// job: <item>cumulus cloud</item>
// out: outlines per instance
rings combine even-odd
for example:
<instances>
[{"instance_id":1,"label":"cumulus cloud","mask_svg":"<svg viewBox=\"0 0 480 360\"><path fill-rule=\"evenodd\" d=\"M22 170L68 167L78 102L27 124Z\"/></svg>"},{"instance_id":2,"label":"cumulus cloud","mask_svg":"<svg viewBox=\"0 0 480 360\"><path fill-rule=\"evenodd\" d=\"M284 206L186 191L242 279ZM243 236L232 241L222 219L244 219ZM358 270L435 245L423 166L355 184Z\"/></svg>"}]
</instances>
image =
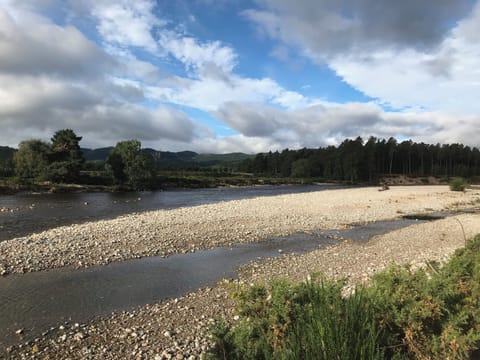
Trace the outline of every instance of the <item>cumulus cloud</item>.
<instances>
[{"instance_id":1,"label":"cumulus cloud","mask_svg":"<svg viewBox=\"0 0 480 360\"><path fill-rule=\"evenodd\" d=\"M270 36L291 44L298 45L311 55L323 59L334 55L359 53L364 54L379 48L414 48L419 49L432 48L439 44L450 28L452 23L467 14L470 4L466 1L451 0L407 1L389 1L367 0L354 1L340 0L305 0L293 2L288 0L260 0L263 9L251 9L244 11L243 15L258 25L260 30Z\"/></svg>"},{"instance_id":2,"label":"cumulus cloud","mask_svg":"<svg viewBox=\"0 0 480 360\"><path fill-rule=\"evenodd\" d=\"M158 50L158 46L152 35L152 31L155 27L164 25L164 22L153 14L155 3L149 0L139 0L133 1L123 0L119 1L101 0L87 1L92 15L98 19L97 29L106 42L116 44L122 47L126 47L131 46L144 48L154 53Z\"/></svg>"},{"instance_id":3,"label":"cumulus cloud","mask_svg":"<svg viewBox=\"0 0 480 360\"><path fill-rule=\"evenodd\" d=\"M233 70L236 62L236 54L230 47L224 46L218 41L208 42L201 44L195 38L176 33L172 31L163 30L158 33L159 39L159 44L174 57L185 65L189 70L197 70L202 69L205 65L214 64L224 71L229 72Z\"/></svg>"},{"instance_id":4,"label":"cumulus cloud","mask_svg":"<svg viewBox=\"0 0 480 360\"><path fill-rule=\"evenodd\" d=\"M337 144L346 138L353 138L360 136L366 139L370 136L375 136L379 138L388 138L392 136L399 138L406 138L430 143L443 142L461 142L471 145L477 145L477 140L467 136L470 131L474 133L480 130L480 116L466 116L460 117L454 114L444 114L436 112L387 112L374 103L357 103L337 104L327 103L314 105L304 108L290 111L286 111L268 106L237 103L230 103L221 108L215 115L240 132L243 137L232 137L244 144L249 144L248 138L262 146L269 146L269 150L279 150L287 147L291 148L314 147ZM452 131L451 122L455 122L457 126ZM235 146L243 147L238 142Z\"/></svg>"},{"instance_id":5,"label":"cumulus cloud","mask_svg":"<svg viewBox=\"0 0 480 360\"><path fill-rule=\"evenodd\" d=\"M326 64L352 87L383 104L399 109L412 109L431 112L440 111L463 114L480 113L480 104L475 98L480 89L480 74L477 70L480 66L479 26L480 22L480 2L474 2L447 0L443 1L391 1L364 0L355 2L326 0L316 1L305 0L294 3L284 0L261 0L262 9L245 10L244 15L252 21L265 33L284 44L300 48L306 56L322 64Z\"/></svg>"},{"instance_id":6,"label":"cumulus cloud","mask_svg":"<svg viewBox=\"0 0 480 360\"><path fill-rule=\"evenodd\" d=\"M70 26L60 27L38 16L27 13L22 16L16 16L0 8L0 67L0 72L19 75L39 75L48 74L71 78L75 78L101 75L107 68L115 65L115 61L93 43L87 39L75 28ZM26 29L36 29L30 32Z\"/></svg>"},{"instance_id":7,"label":"cumulus cloud","mask_svg":"<svg viewBox=\"0 0 480 360\"><path fill-rule=\"evenodd\" d=\"M146 107L137 104L145 100L142 82L125 77L158 79L162 78L161 72L151 64L126 55L121 64L72 25L61 26L31 10L38 10L39 2L25 2L21 7L12 7L9 3L0 9L0 90L0 121L2 145L16 146L24 138L38 137L47 140L57 129L72 128L84 137L84 143L94 146L109 145L120 139L136 138L146 141L172 141L185 144L193 140L199 127L184 113L162 104ZM129 42L141 41L129 28L131 38L115 38L114 41ZM143 11L142 3L138 2L134 10ZM106 5L112 2L98 1L96 6ZM108 30L105 26L102 30L108 38ZM52 6L53 0L43 5ZM106 14L116 14L105 10ZM126 20L120 16L119 21Z\"/></svg>"}]
</instances>

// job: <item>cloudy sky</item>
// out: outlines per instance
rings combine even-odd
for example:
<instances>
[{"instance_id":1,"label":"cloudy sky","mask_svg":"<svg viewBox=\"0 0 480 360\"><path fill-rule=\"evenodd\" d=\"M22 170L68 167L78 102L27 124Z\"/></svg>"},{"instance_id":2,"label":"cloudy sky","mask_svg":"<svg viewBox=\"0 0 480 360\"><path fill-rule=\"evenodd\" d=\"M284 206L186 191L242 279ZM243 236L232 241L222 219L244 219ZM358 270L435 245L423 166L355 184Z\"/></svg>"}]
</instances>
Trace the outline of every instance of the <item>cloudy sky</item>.
<instances>
[{"instance_id":1,"label":"cloudy sky","mask_svg":"<svg viewBox=\"0 0 480 360\"><path fill-rule=\"evenodd\" d=\"M83 138L81 145L85 147L113 146L118 140L139 139L144 147L175 151L222 152L242 151L250 153L287 148L316 147L339 143L345 138L372 136L438 143L460 142L480 146L480 0L296 0L0 0L0 145L17 146L22 139L37 138L48 140L57 129L72 128Z\"/></svg>"}]
</instances>

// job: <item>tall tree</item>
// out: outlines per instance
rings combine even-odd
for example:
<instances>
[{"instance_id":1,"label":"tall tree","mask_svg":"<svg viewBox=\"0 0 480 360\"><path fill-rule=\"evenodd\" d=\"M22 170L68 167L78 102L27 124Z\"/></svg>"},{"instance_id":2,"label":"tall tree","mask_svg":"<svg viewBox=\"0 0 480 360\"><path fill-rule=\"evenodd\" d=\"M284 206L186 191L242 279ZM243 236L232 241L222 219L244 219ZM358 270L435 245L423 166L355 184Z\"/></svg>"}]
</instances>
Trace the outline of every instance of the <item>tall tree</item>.
<instances>
[{"instance_id":1,"label":"tall tree","mask_svg":"<svg viewBox=\"0 0 480 360\"><path fill-rule=\"evenodd\" d=\"M33 140L22 141L19 145L18 151L14 154L14 161L15 173L18 178L24 181L45 180L47 177L48 157L51 149L49 144L40 140L32 139Z\"/></svg>"},{"instance_id":2,"label":"tall tree","mask_svg":"<svg viewBox=\"0 0 480 360\"><path fill-rule=\"evenodd\" d=\"M79 143L82 138L77 136L73 130L68 129L56 131L51 139L51 144L50 163L48 171L49 178L53 181L58 182L74 182L79 180L80 171L84 161L83 155L80 149Z\"/></svg>"},{"instance_id":3,"label":"tall tree","mask_svg":"<svg viewBox=\"0 0 480 360\"><path fill-rule=\"evenodd\" d=\"M110 172L116 184L121 185L127 185L132 188L137 189L141 189L150 187L156 172L156 163L152 157L142 152L140 141L136 140L120 141L116 145L111 151L107 159L107 168Z\"/></svg>"},{"instance_id":4,"label":"tall tree","mask_svg":"<svg viewBox=\"0 0 480 360\"><path fill-rule=\"evenodd\" d=\"M387 142L387 146L389 159L389 174L392 175L392 173L394 162L394 155L397 149L397 142L395 138L391 137L390 137Z\"/></svg>"}]
</instances>

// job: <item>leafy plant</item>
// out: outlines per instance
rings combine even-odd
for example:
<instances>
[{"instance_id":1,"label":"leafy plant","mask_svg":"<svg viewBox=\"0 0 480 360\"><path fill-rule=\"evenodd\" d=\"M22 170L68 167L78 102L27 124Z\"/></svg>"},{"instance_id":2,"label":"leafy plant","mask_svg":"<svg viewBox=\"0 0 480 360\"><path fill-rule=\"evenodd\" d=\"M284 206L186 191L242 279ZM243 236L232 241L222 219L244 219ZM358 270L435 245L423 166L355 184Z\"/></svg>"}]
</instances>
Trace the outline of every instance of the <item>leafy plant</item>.
<instances>
[{"instance_id":1,"label":"leafy plant","mask_svg":"<svg viewBox=\"0 0 480 360\"><path fill-rule=\"evenodd\" d=\"M230 327L223 323L219 323L213 332L216 345L211 354L213 358L222 359L383 359L383 354L377 344L380 330L373 320L375 308L362 288L357 289L352 296L345 298L341 295L342 285L321 278L310 282L293 285L285 281L276 281L268 286L258 285L248 289L241 289L234 295L239 301L238 309L240 316L238 324Z\"/></svg>"},{"instance_id":2,"label":"leafy plant","mask_svg":"<svg viewBox=\"0 0 480 360\"><path fill-rule=\"evenodd\" d=\"M238 303L239 321L232 325L219 322L213 332L215 345L210 356L215 359L444 359L467 359L480 348L480 235L467 243L466 248L458 250L443 267L432 261L426 268L414 271L407 267L392 266L374 276L370 287L358 287L350 296L342 297L343 283L334 283L319 277L308 283L292 284L286 281L276 281L268 285L256 285L248 289L240 288L233 294Z\"/></svg>"},{"instance_id":3,"label":"leafy plant","mask_svg":"<svg viewBox=\"0 0 480 360\"><path fill-rule=\"evenodd\" d=\"M460 178L456 178L449 183L450 190L453 191L458 191L462 192L465 191L466 185L467 185L464 179Z\"/></svg>"}]
</instances>

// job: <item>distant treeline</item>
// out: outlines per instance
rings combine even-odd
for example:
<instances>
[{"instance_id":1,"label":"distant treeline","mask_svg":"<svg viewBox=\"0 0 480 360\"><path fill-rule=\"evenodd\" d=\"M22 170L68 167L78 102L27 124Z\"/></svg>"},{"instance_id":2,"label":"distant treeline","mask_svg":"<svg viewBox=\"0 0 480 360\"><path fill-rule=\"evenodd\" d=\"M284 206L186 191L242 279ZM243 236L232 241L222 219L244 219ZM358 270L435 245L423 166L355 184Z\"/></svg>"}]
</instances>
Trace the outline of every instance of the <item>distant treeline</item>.
<instances>
[{"instance_id":1,"label":"distant treeline","mask_svg":"<svg viewBox=\"0 0 480 360\"><path fill-rule=\"evenodd\" d=\"M331 146L315 149L285 150L278 152L261 153L254 156L240 153L222 154L199 154L187 151L174 153L141 148L141 143L136 140L121 141L114 147L92 150L79 148L80 138L70 129L56 131L50 142L33 139L20 142L18 150L0 146L0 177L12 179L14 183L25 184L46 181L54 183L68 183L124 186L128 188L157 188L165 181L166 172L184 170L201 173L208 177L216 176L220 173L230 176L240 176L244 178L251 174L261 177L284 179L320 179L325 181L368 182L376 182L387 175L458 177L469 178L480 175L480 152L478 148L455 144L431 145L409 141L397 142L393 137L387 140L371 137L366 141L359 137L353 140L347 139L337 146ZM179 178L176 182L183 183Z\"/></svg>"},{"instance_id":2,"label":"distant treeline","mask_svg":"<svg viewBox=\"0 0 480 360\"><path fill-rule=\"evenodd\" d=\"M385 175L428 176L449 176L470 177L480 175L480 152L478 148L455 144L432 145L410 141L397 142L393 137L387 140L370 137L366 142L359 137L354 140L346 139L338 146L332 146L316 149L287 150L258 154L254 158L243 161L240 166L241 171L268 176L293 177L311 178L316 177L328 180L334 180L354 182L372 182Z\"/></svg>"}]
</instances>

